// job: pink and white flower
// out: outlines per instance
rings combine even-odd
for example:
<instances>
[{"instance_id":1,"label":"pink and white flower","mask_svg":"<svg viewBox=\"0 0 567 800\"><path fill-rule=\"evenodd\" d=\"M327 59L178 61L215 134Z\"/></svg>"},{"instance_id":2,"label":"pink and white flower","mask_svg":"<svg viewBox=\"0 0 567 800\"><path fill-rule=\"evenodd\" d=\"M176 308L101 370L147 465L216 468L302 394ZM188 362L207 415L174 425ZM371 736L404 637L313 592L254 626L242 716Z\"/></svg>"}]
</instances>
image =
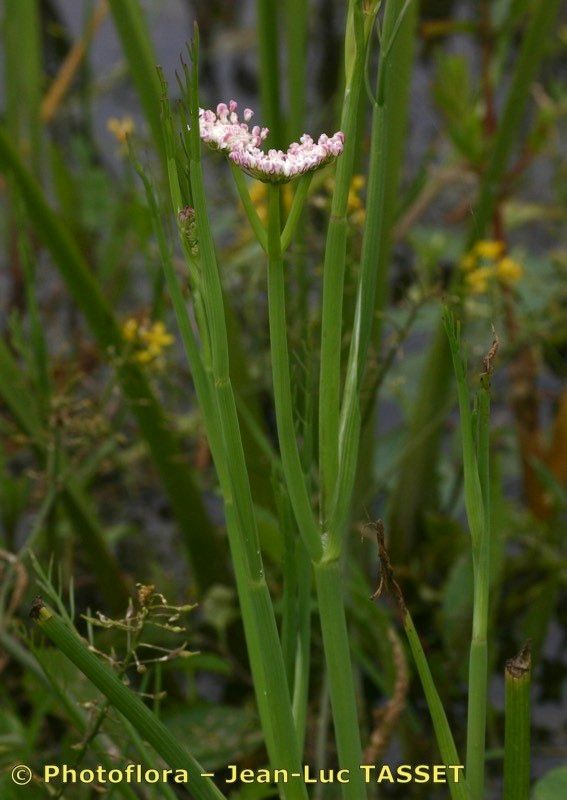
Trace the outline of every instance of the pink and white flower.
<instances>
[{"instance_id":1,"label":"pink and white flower","mask_svg":"<svg viewBox=\"0 0 567 800\"><path fill-rule=\"evenodd\" d=\"M201 139L215 149L219 149L228 153L238 149L242 149L250 147L258 147L268 135L268 129L254 126L250 129L248 123L253 115L253 110L246 108L243 113L244 121L240 121L237 111L237 101L231 100L229 104L219 103L216 111L200 109L199 114L200 133Z\"/></svg>"},{"instance_id":2,"label":"pink and white flower","mask_svg":"<svg viewBox=\"0 0 567 800\"><path fill-rule=\"evenodd\" d=\"M280 183L289 181L296 177L318 169L332 161L342 153L344 145L344 134L339 131L331 137L323 133L316 142L307 134L302 135L299 142L291 143L286 152L272 148L266 152L260 148L269 133L267 128L254 127L250 129L248 124L254 112L246 108L243 113L244 121L240 121L237 112L237 103L233 100L227 105L222 103L217 106L216 113L210 110L200 110L199 120L201 139L214 148L222 150L233 162L253 177L264 182Z\"/></svg>"}]
</instances>

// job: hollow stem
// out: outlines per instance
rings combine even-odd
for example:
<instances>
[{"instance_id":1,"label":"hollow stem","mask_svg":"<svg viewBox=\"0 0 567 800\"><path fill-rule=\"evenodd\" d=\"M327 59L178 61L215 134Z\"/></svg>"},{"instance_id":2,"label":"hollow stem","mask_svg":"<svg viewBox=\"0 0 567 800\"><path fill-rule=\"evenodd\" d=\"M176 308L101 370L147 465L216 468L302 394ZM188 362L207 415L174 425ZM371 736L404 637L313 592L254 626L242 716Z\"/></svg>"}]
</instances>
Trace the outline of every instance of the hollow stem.
<instances>
[{"instance_id":1,"label":"hollow stem","mask_svg":"<svg viewBox=\"0 0 567 800\"><path fill-rule=\"evenodd\" d=\"M113 707L121 713L134 727L139 734L150 743L156 751L173 770L186 770L192 793L199 800L222 800L223 796L210 779L202 776L204 769L179 743L171 733L140 699L104 664L89 650L75 632L66 625L61 618L45 605L41 600L34 604L32 611L33 617L45 634L105 696Z\"/></svg>"},{"instance_id":2,"label":"hollow stem","mask_svg":"<svg viewBox=\"0 0 567 800\"><path fill-rule=\"evenodd\" d=\"M348 633L346 622L340 567L338 560L324 560L314 566L320 619L324 648L336 743L340 768L349 770L349 783L340 786L344 800L360 800L368 795L360 766L363 762L355 691Z\"/></svg>"},{"instance_id":3,"label":"hollow stem","mask_svg":"<svg viewBox=\"0 0 567 800\"><path fill-rule=\"evenodd\" d=\"M265 252L267 248L267 239L265 229L259 217L249 192L244 174L241 169L229 160L232 175L242 203L256 238Z\"/></svg>"},{"instance_id":4,"label":"hollow stem","mask_svg":"<svg viewBox=\"0 0 567 800\"><path fill-rule=\"evenodd\" d=\"M487 376L481 387L478 405L478 455L477 460L479 480L483 495L484 523L480 532L476 562L474 566L474 590L472 638L470 647L466 774L472 800L480 800L484 797L486 720L488 695L488 635L490 572L489 456L489 432L490 400Z\"/></svg>"},{"instance_id":5,"label":"hollow stem","mask_svg":"<svg viewBox=\"0 0 567 800\"><path fill-rule=\"evenodd\" d=\"M355 57L347 78L341 118L341 128L345 137L344 150L337 164L329 224L326 241L323 271L323 288L321 334L321 356L319 386L319 454L321 497L321 517L323 524L327 522L337 479L339 456L339 425L340 403L343 302L347 236L348 232L347 211L348 196L352 175L357 142L357 122L360 92L364 79L364 69L366 45L360 6L352 1L349 8L354 24L347 31L346 49L355 51Z\"/></svg>"},{"instance_id":6,"label":"hollow stem","mask_svg":"<svg viewBox=\"0 0 567 800\"><path fill-rule=\"evenodd\" d=\"M505 744L504 767L504 789L503 800L528 800L530 792L530 708L531 662L530 647L528 643L517 656L507 662L505 672Z\"/></svg>"},{"instance_id":7,"label":"hollow stem","mask_svg":"<svg viewBox=\"0 0 567 800\"><path fill-rule=\"evenodd\" d=\"M313 561L319 561L323 552L320 535L312 510L308 491L301 464L294 425L286 322L284 268L281 250L280 213L280 190L278 185L269 184L268 261L268 302L274 397L279 442L280 446L283 472L300 534Z\"/></svg>"},{"instance_id":8,"label":"hollow stem","mask_svg":"<svg viewBox=\"0 0 567 800\"><path fill-rule=\"evenodd\" d=\"M281 235L281 251L285 252L290 245L298 224L305 201L307 197L312 176L309 172L299 178L295 191L290 212L286 220L283 231Z\"/></svg>"}]
</instances>

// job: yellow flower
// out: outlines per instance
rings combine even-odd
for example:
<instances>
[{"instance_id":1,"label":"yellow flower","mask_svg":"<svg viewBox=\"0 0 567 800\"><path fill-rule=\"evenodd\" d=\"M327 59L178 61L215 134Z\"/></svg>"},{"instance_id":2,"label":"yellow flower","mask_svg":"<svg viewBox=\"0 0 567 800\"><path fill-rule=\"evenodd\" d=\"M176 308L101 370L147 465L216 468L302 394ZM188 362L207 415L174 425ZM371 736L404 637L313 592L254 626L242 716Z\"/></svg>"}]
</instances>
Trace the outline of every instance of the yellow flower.
<instances>
[{"instance_id":1,"label":"yellow flower","mask_svg":"<svg viewBox=\"0 0 567 800\"><path fill-rule=\"evenodd\" d=\"M505 247L503 241L493 240L480 240L475 245L472 252L479 258L490 260L496 260L503 254Z\"/></svg>"},{"instance_id":2,"label":"yellow flower","mask_svg":"<svg viewBox=\"0 0 567 800\"><path fill-rule=\"evenodd\" d=\"M347 202L347 213L357 211L363 208L363 202L360 193L365 184L365 177L362 175L354 175L350 184Z\"/></svg>"},{"instance_id":3,"label":"yellow flower","mask_svg":"<svg viewBox=\"0 0 567 800\"><path fill-rule=\"evenodd\" d=\"M268 199L267 184L260 181L254 181L249 189L250 197L255 207L261 221L267 225L268 211ZM288 214L293 201L294 193L290 183L286 183L281 186L281 193L284 209Z\"/></svg>"},{"instance_id":4,"label":"yellow flower","mask_svg":"<svg viewBox=\"0 0 567 800\"><path fill-rule=\"evenodd\" d=\"M125 340L129 342L134 342L138 336L139 322L134 318L130 318L125 321L122 327L122 334Z\"/></svg>"},{"instance_id":5,"label":"yellow flower","mask_svg":"<svg viewBox=\"0 0 567 800\"><path fill-rule=\"evenodd\" d=\"M461 259L460 266L464 271L469 272L474 269L477 265L477 261L476 257L471 253L469 253Z\"/></svg>"},{"instance_id":6,"label":"yellow flower","mask_svg":"<svg viewBox=\"0 0 567 800\"><path fill-rule=\"evenodd\" d=\"M151 353L149 349L144 350L140 350L135 353L134 357L137 362L141 364L147 364L154 360L155 358L154 354Z\"/></svg>"},{"instance_id":7,"label":"yellow flower","mask_svg":"<svg viewBox=\"0 0 567 800\"><path fill-rule=\"evenodd\" d=\"M466 282L469 289L473 294L481 294L486 292L488 288L490 279L494 276L494 270L490 267L481 267L470 272L466 276Z\"/></svg>"},{"instance_id":8,"label":"yellow flower","mask_svg":"<svg viewBox=\"0 0 567 800\"><path fill-rule=\"evenodd\" d=\"M134 131L134 122L131 116L125 116L121 119L113 117L108 119L107 124L107 130L114 135L118 142L125 143L128 137L131 136Z\"/></svg>"},{"instance_id":9,"label":"yellow flower","mask_svg":"<svg viewBox=\"0 0 567 800\"><path fill-rule=\"evenodd\" d=\"M511 285L519 281L522 277L524 271L522 265L510 257L504 257L498 261L496 268L496 274L500 281L507 285Z\"/></svg>"},{"instance_id":10,"label":"yellow flower","mask_svg":"<svg viewBox=\"0 0 567 800\"><path fill-rule=\"evenodd\" d=\"M163 322L157 321L150 325L146 322L141 323L134 318L127 319L122 327L122 334L125 340L133 346L133 357L139 364L147 364L157 359L162 353L164 349L172 344L174 340L173 336L168 333Z\"/></svg>"},{"instance_id":11,"label":"yellow flower","mask_svg":"<svg viewBox=\"0 0 567 800\"><path fill-rule=\"evenodd\" d=\"M140 333L140 338L145 345L148 352L154 357L159 356L163 350L174 342L173 336L167 332L164 324L160 321L156 321L151 327L142 329Z\"/></svg>"},{"instance_id":12,"label":"yellow flower","mask_svg":"<svg viewBox=\"0 0 567 800\"><path fill-rule=\"evenodd\" d=\"M254 181L249 190L251 200L255 207L261 221L265 224L267 223L268 210L267 205L267 186L265 183L258 181Z\"/></svg>"}]
</instances>

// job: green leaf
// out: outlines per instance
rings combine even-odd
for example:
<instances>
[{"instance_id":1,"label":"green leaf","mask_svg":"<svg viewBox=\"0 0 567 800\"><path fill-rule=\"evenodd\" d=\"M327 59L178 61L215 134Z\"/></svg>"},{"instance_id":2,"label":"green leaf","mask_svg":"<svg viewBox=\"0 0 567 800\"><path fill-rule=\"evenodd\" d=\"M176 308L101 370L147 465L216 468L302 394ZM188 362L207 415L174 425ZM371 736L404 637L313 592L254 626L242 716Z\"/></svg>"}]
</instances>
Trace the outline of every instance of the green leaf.
<instances>
[{"instance_id":1,"label":"green leaf","mask_svg":"<svg viewBox=\"0 0 567 800\"><path fill-rule=\"evenodd\" d=\"M559 798L567 797L567 766L563 766L552 770L535 784L532 794L532 800L559 800Z\"/></svg>"}]
</instances>

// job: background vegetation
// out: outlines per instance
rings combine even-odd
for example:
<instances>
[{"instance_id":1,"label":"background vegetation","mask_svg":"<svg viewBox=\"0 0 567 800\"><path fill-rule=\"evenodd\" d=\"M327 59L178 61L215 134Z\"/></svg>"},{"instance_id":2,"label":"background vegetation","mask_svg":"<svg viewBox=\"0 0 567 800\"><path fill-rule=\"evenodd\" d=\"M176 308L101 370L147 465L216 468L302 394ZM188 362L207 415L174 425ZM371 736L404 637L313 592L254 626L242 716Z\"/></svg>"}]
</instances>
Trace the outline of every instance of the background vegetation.
<instances>
[{"instance_id":1,"label":"background vegetation","mask_svg":"<svg viewBox=\"0 0 567 800\"><path fill-rule=\"evenodd\" d=\"M197 19L200 31L200 94L205 108L234 97L271 128L271 144L284 147L302 134L339 129L344 85L345 4L332 0L243 3L5 0L2 24L3 106L0 145L2 264L0 275L0 796L52 797L39 782L18 794L9 777L13 763L105 764L121 755L151 766L162 762L141 735L27 619L31 600L39 592L137 692L203 766L221 772L230 763L261 767L266 761L229 553L221 493L192 376L185 361L164 268L164 244L187 298L188 284L167 187L168 142L157 63L162 64L173 104L183 93L174 76ZM501 346L492 366L490 448L491 608L488 623L487 798L500 797L504 740L505 664L531 639L533 800L559 800L565 778L565 517L567 498L567 251L560 233L565 221L566 15L556 0L425 1L405 14L390 52L372 36L353 131L353 178L348 180L343 322L335 332L345 366L351 342L357 282L364 263L375 267L376 293L368 293L368 360L360 393L362 434L349 518L344 582L350 645L366 757L390 762L425 763L439 761L427 705L392 602L368 602L380 575L374 521L384 519L390 557L449 719L458 751L464 752L473 580L465 475L451 351L440 310L448 302L463 322L461 347L468 358L468 382L476 388L495 331ZM337 763L323 650L309 570L295 550L293 515L280 473L272 388L265 261L224 161L204 154L207 193L226 306L230 368L268 584L284 644L300 629L313 643L304 717L305 761L323 767ZM331 297L321 313L322 277L335 250L323 246L341 178L332 166L314 175L294 242L285 259L293 396L304 472L317 463L319 338L323 314L335 314ZM379 797L446 797L446 789L381 786ZM260 222L268 221L268 193L263 183L247 184ZM138 797L176 797L173 787L110 791ZM304 618L295 618L286 603L303 592ZM380 191L367 180L372 159L379 160ZM62 796L90 798L92 789L74 787ZM338 797L338 786L317 788L316 797ZM288 213L293 192L282 190L282 211ZM371 147L372 130L381 132L381 150ZM376 66L389 58L375 87Z\"/></svg>"}]
</instances>

